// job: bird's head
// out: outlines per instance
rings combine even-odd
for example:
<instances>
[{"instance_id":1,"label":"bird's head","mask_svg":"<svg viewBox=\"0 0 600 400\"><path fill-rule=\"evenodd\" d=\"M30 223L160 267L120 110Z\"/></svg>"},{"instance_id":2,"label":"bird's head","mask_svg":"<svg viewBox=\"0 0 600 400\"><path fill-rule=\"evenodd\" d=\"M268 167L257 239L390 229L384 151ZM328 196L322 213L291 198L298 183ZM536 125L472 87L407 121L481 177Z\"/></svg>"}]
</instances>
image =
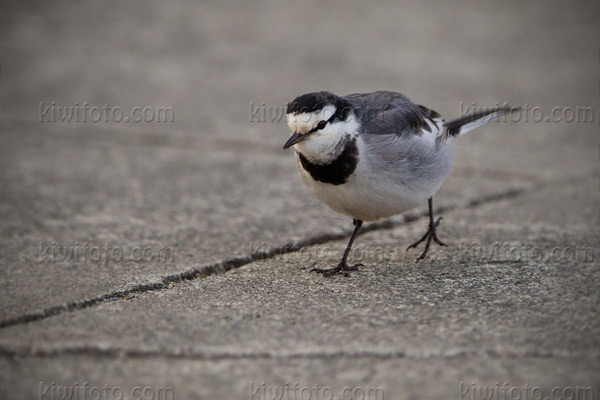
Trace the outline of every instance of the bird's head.
<instances>
[{"instance_id":1,"label":"bird's head","mask_svg":"<svg viewBox=\"0 0 600 400\"><path fill-rule=\"evenodd\" d=\"M287 107L287 123L291 133L290 137L283 147L285 149L292 147L312 162L325 163L334 159L342 152L346 142L353 139L358 133L359 124L351 104L346 100L329 92L316 92L302 95L293 100Z\"/></svg>"}]
</instances>

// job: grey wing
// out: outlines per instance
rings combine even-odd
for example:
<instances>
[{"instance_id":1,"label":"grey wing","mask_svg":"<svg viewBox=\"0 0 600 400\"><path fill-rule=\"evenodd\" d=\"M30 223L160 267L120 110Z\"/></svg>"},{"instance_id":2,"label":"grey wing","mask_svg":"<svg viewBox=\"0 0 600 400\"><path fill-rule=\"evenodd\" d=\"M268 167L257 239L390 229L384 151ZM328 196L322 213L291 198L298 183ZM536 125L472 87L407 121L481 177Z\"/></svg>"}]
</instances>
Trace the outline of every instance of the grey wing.
<instances>
[{"instance_id":1,"label":"grey wing","mask_svg":"<svg viewBox=\"0 0 600 400\"><path fill-rule=\"evenodd\" d=\"M452 146L447 146L436 140L445 136L444 120L438 113L426 107L414 104L403 95L396 96L386 93L382 96L376 94L369 100L369 96L363 97L363 107L370 101L376 106L368 119L366 115L361 114L362 132L362 139L369 149L367 157L372 171L377 174L372 178L384 182L392 182L399 183L409 191L413 197L422 201L433 195L440 187L441 183L452 167Z\"/></svg>"},{"instance_id":2,"label":"grey wing","mask_svg":"<svg viewBox=\"0 0 600 400\"><path fill-rule=\"evenodd\" d=\"M407 97L400 93L388 91L378 91L378 92L348 95L344 97L352 103L363 128L363 134L384 134L409 135L413 134L420 135L423 129L431 132L435 130L440 131L443 126L443 119L438 113L424 106L415 104Z\"/></svg>"},{"instance_id":3,"label":"grey wing","mask_svg":"<svg viewBox=\"0 0 600 400\"><path fill-rule=\"evenodd\" d=\"M453 146L442 144L447 142L438 142L434 139L429 139L425 136L438 133L425 133L417 134L372 134L362 135L362 140L368 149L365 153L366 161L369 166L368 170L375 175L371 177L384 185L393 186L400 183L407 191L411 193L411 197L423 201L432 196L439 188L443 180L451 170L452 164Z\"/></svg>"}]
</instances>

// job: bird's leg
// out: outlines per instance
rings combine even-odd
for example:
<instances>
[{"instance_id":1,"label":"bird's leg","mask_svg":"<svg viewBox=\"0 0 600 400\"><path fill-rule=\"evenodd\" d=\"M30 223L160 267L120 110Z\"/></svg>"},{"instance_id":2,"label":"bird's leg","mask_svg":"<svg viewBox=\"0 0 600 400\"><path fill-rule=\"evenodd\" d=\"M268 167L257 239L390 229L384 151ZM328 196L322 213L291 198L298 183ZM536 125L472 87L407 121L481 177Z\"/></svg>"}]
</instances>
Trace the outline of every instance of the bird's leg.
<instances>
[{"instance_id":1,"label":"bird's leg","mask_svg":"<svg viewBox=\"0 0 600 400\"><path fill-rule=\"evenodd\" d=\"M412 248L416 248L419 244L426 240L425 248L422 254L417 258L417 262L425 258L430 246L432 240L436 243L441 246L448 246L439 240L436 234L436 229L440 222L442 218L441 217L434 221L433 212L432 198L429 198L428 202L429 204L429 218L430 216L429 226L428 230L422 238L408 247L407 251Z\"/></svg>"},{"instance_id":2,"label":"bird's leg","mask_svg":"<svg viewBox=\"0 0 600 400\"><path fill-rule=\"evenodd\" d=\"M359 266L365 266L361 263L353 265L348 265L346 262L351 249L353 243L363 223L363 220L354 219L353 223L355 227L348 244L346 249L340 262L336 267L327 269L323 269L315 268L310 271L321 273L325 276L331 276L339 272L343 273L346 276L348 276L348 271L352 271L357 270Z\"/></svg>"}]
</instances>

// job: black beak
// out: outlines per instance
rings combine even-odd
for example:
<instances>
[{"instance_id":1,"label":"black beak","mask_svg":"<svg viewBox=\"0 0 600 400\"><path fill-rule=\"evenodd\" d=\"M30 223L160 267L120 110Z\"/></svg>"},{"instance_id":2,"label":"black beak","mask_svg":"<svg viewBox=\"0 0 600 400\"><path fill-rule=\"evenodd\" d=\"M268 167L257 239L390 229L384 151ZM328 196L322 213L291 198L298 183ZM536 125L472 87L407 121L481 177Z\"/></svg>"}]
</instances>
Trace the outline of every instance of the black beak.
<instances>
[{"instance_id":1,"label":"black beak","mask_svg":"<svg viewBox=\"0 0 600 400\"><path fill-rule=\"evenodd\" d=\"M292 134L285 144L284 143L283 149L286 149L306 139L307 135L299 133L295 132L297 133Z\"/></svg>"}]
</instances>

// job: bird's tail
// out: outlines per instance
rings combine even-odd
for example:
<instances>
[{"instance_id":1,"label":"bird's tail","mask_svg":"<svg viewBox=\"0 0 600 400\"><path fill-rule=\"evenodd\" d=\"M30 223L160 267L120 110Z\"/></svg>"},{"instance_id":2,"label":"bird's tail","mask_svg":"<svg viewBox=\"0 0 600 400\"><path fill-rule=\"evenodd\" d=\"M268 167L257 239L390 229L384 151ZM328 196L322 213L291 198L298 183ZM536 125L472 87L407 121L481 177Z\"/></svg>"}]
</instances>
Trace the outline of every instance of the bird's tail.
<instances>
[{"instance_id":1,"label":"bird's tail","mask_svg":"<svg viewBox=\"0 0 600 400\"><path fill-rule=\"evenodd\" d=\"M496 108L487 110L464 116L460 118L445 123L448 136L458 136L481 126L515 109L506 105L505 107Z\"/></svg>"}]
</instances>

